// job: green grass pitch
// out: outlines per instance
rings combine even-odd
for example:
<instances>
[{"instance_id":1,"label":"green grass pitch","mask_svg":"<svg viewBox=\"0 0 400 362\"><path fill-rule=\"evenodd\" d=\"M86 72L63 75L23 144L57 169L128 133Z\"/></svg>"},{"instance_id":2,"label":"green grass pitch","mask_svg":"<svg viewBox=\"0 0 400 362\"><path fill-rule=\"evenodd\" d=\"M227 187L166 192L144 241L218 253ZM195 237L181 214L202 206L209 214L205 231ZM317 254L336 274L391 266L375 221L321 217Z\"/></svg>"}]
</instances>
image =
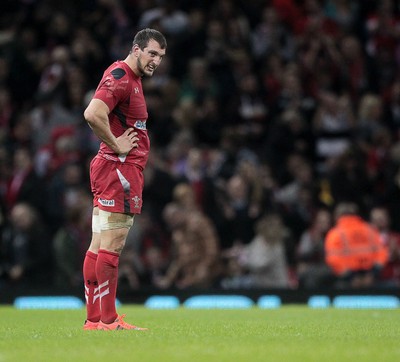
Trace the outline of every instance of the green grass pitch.
<instances>
[{"instance_id":1,"label":"green grass pitch","mask_svg":"<svg viewBox=\"0 0 400 362\"><path fill-rule=\"evenodd\" d=\"M127 313L126 321L150 328L147 332L131 331L83 331L82 326L85 314L84 310L19 310L6 306L0 307L0 362L17 361L35 362L40 361L143 361L162 362L177 361L181 362L268 361L298 362L309 361L323 362L366 361L381 362L400 361L400 310L344 310L332 308L317 310L301 306L287 306L271 310L255 308L244 310L192 310L183 308L172 310L152 310L139 306L126 306L119 308L119 313Z\"/></svg>"}]
</instances>

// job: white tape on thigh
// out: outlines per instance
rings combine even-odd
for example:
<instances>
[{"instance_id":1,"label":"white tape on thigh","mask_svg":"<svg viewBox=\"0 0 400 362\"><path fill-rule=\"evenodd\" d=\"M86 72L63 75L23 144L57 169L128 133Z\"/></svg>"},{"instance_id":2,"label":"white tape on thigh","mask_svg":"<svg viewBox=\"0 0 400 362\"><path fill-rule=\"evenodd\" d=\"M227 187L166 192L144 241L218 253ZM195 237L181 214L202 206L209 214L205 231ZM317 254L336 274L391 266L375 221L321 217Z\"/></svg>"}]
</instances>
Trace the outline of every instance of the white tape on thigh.
<instances>
[{"instance_id":1,"label":"white tape on thigh","mask_svg":"<svg viewBox=\"0 0 400 362\"><path fill-rule=\"evenodd\" d=\"M101 231L100 224L100 220L99 215L92 215L92 232L95 233L100 233Z\"/></svg>"},{"instance_id":2,"label":"white tape on thigh","mask_svg":"<svg viewBox=\"0 0 400 362\"><path fill-rule=\"evenodd\" d=\"M99 210L100 230L110 230L122 228L128 228L132 227L134 220L134 215L125 214L119 213L113 213L103 210Z\"/></svg>"}]
</instances>

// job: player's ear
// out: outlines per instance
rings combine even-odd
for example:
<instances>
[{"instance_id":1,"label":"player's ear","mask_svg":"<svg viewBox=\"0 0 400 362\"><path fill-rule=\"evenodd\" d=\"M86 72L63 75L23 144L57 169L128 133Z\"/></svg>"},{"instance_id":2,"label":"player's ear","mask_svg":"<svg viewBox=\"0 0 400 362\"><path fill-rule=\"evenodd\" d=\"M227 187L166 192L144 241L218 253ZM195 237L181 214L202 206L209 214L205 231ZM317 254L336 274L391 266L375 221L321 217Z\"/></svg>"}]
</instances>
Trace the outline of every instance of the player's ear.
<instances>
[{"instance_id":1,"label":"player's ear","mask_svg":"<svg viewBox=\"0 0 400 362\"><path fill-rule=\"evenodd\" d=\"M139 56L140 46L139 48L138 44L134 44L132 47L131 52L134 56L138 57Z\"/></svg>"}]
</instances>

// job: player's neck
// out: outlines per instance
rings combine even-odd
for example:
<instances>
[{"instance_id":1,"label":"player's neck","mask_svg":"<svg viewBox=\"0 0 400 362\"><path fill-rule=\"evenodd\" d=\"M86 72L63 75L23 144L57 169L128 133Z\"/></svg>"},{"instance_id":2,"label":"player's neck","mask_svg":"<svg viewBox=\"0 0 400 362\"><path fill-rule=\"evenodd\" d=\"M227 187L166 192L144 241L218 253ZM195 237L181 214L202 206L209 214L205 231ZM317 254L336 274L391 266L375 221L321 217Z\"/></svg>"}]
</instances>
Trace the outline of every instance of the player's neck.
<instances>
[{"instance_id":1,"label":"player's neck","mask_svg":"<svg viewBox=\"0 0 400 362\"><path fill-rule=\"evenodd\" d=\"M129 66L136 76L141 77L142 75L138 68L136 63L130 53L124 60L125 63Z\"/></svg>"}]
</instances>

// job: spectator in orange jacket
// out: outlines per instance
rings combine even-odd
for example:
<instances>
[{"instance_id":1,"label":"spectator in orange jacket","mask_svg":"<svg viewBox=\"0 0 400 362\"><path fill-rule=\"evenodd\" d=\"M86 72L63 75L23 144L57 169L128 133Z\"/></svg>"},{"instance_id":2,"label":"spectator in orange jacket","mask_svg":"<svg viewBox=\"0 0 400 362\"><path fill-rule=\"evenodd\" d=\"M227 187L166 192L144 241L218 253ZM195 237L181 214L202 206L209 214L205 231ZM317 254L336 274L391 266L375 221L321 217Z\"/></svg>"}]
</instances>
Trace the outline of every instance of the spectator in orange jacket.
<instances>
[{"instance_id":1,"label":"spectator in orange jacket","mask_svg":"<svg viewBox=\"0 0 400 362\"><path fill-rule=\"evenodd\" d=\"M356 204L343 202L338 204L334 213L336 221L336 225L327 233L325 240L325 254L326 262L340 281L339 285L345 287L360 288L373 286L380 270L386 263L388 259L388 251L381 239L380 235L376 229L372 227L358 215L358 208Z\"/></svg>"}]
</instances>

